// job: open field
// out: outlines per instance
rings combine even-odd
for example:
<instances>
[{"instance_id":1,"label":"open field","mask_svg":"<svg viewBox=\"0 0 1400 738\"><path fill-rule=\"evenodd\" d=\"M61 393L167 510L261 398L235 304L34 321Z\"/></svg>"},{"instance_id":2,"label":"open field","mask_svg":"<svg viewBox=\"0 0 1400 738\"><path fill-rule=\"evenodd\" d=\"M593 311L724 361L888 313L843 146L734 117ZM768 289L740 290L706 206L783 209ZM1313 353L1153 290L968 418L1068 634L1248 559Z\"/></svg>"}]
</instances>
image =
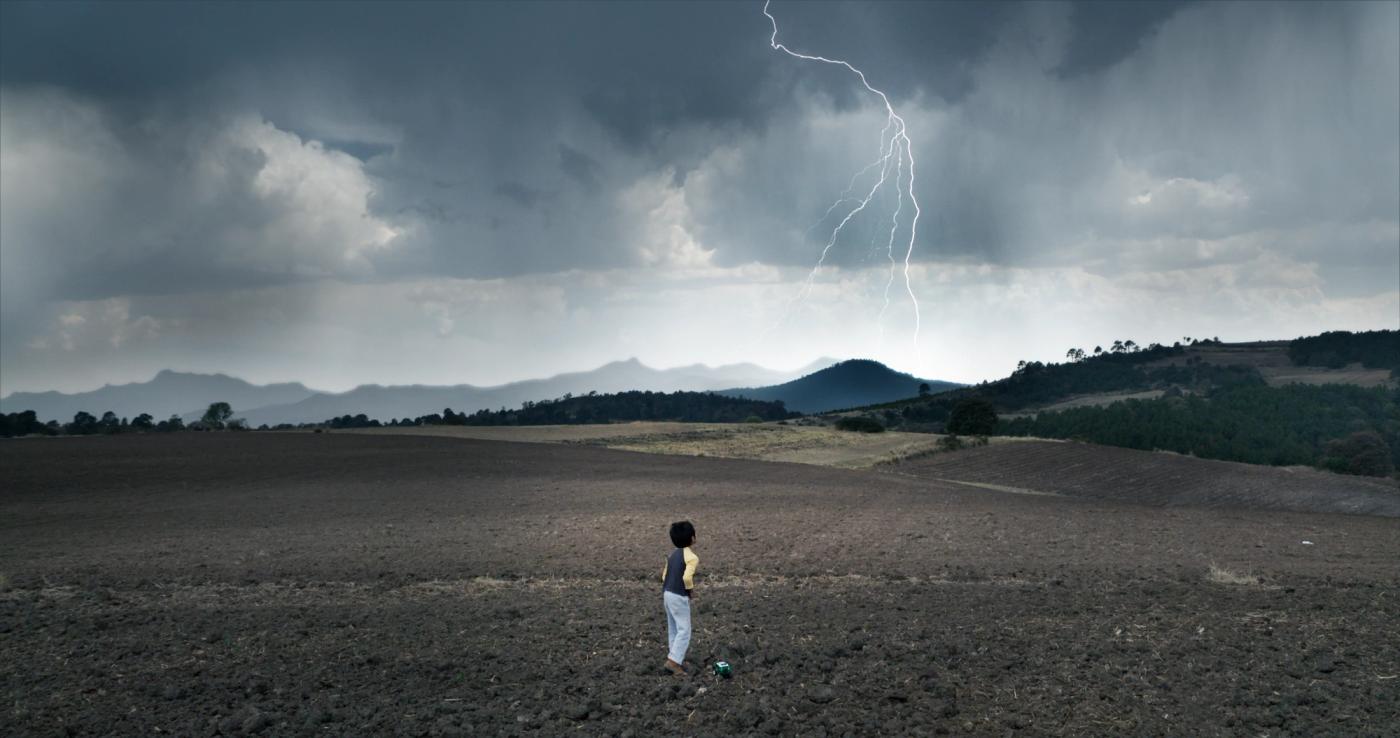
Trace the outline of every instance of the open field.
<instances>
[{"instance_id":1,"label":"open field","mask_svg":"<svg viewBox=\"0 0 1400 738\"><path fill-rule=\"evenodd\" d=\"M938 435L894 432L871 434L838 431L831 427L765 424L632 423L613 425L497 427L435 426L357 430L361 434L424 435L509 441L583 444L650 453L788 462L856 469L877 469L985 489L1026 494L1076 496L1160 506L1185 506L1400 516L1400 491L1395 480L1342 475L1305 468L1278 468L1202 459L1165 452L1151 452L1053 440L1015 437L991 437L988 446L951 452L937 451Z\"/></svg>"},{"instance_id":2,"label":"open field","mask_svg":"<svg viewBox=\"0 0 1400 738\"><path fill-rule=\"evenodd\" d=\"M888 472L732 459L641 454L583 445L337 433L333 434L192 434L20 440L0 444L5 483L0 495L0 734L404 735L919 735L1394 735L1399 725L1400 522L1380 517L1128 505L1110 500L1007 494L906 472L917 460ZM703 575L697 593L694 659L734 662L736 678L680 680L660 674L664 635L657 581L668 522L684 516L697 522Z\"/></svg>"},{"instance_id":3,"label":"open field","mask_svg":"<svg viewBox=\"0 0 1400 738\"><path fill-rule=\"evenodd\" d=\"M1015 446L1004 444L921 457L897 466L901 473L992 488L1159 505L1363 514L1400 517L1400 489L1394 479L1349 476L1296 467L1279 468L1203 459L1163 452L1152 452L1070 442L1028 440Z\"/></svg>"},{"instance_id":4,"label":"open field","mask_svg":"<svg viewBox=\"0 0 1400 738\"><path fill-rule=\"evenodd\" d=\"M479 426L433 425L371 428L333 431L343 433L425 436L534 443L586 443L609 442L615 439L625 439L640 435L656 435L690 433L731 434L736 428L750 429L755 426L737 426L733 424L664 422L632 422L627 423L517 426Z\"/></svg>"},{"instance_id":5,"label":"open field","mask_svg":"<svg viewBox=\"0 0 1400 738\"><path fill-rule=\"evenodd\" d=\"M928 453L936 447L939 436L920 433L887 432L875 434L844 432L822 425L726 424L636 422L627 424L504 427L433 426L401 428L359 429L356 434L425 435L507 441L584 444L624 450L673 455L718 457L812 464L845 468L866 468ZM995 443L1018 442L1022 439L996 438Z\"/></svg>"},{"instance_id":6,"label":"open field","mask_svg":"<svg viewBox=\"0 0 1400 738\"><path fill-rule=\"evenodd\" d=\"M1352 384L1365 387L1396 386L1388 369L1368 369L1357 363L1338 369L1294 365L1288 357L1288 341L1216 346L1210 345L1191 347L1183 355L1152 362L1146 366L1182 365L1189 359L1197 358L1208 364L1252 366L1258 370L1270 386L1281 386L1294 383L1309 384Z\"/></svg>"},{"instance_id":7,"label":"open field","mask_svg":"<svg viewBox=\"0 0 1400 738\"><path fill-rule=\"evenodd\" d=\"M1076 396L1038 407L1032 410L1023 412L1003 413L999 416L1005 419L1012 419L1022 417L1032 417L1041 412L1053 412L1082 407L1101 407L1128 400L1151 400L1160 398L1165 394L1165 390L1146 390L1140 391L1108 392Z\"/></svg>"}]
</instances>

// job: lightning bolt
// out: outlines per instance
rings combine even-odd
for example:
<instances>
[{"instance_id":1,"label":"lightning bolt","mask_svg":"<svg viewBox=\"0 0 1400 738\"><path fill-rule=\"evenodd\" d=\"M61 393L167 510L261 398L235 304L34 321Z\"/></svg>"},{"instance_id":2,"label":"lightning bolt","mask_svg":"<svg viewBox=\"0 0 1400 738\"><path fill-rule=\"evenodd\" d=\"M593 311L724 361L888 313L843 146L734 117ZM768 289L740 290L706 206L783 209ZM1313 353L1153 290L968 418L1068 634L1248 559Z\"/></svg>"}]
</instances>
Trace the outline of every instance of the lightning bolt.
<instances>
[{"instance_id":1,"label":"lightning bolt","mask_svg":"<svg viewBox=\"0 0 1400 738\"><path fill-rule=\"evenodd\" d=\"M912 288L910 269L921 209L915 194L915 163L905 121L896 111L886 94L870 84L864 72L846 61L796 52L778 41L778 27L776 19L769 11L771 0L766 0L762 11L772 25L770 47L797 59L843 67L858 77L864 88L879 97L887 113L886 124L881 134L879 157L853 176L847 188L819 220L808 229L808 234L841 208L844 214L826 242L816 263L798 294L788 308L787 315L811 293L817 275L846 225L867 207L885 185L893 167L896 206L892 215L887 250L890 266L890 275L884 290L884 304L880 313L881 322L890 302L889 293L895 279L898 265L895 259L895 239L899 226L899 219L906 197L913 210L903 262L904 283L913 308L915 320L913 342L916 353L921 324L920 306ZM877 167L880 173L878 180L861 198L850 196L861 178ZM779 325L787 319L786 314Z\"/></svg>"}]
</instances>

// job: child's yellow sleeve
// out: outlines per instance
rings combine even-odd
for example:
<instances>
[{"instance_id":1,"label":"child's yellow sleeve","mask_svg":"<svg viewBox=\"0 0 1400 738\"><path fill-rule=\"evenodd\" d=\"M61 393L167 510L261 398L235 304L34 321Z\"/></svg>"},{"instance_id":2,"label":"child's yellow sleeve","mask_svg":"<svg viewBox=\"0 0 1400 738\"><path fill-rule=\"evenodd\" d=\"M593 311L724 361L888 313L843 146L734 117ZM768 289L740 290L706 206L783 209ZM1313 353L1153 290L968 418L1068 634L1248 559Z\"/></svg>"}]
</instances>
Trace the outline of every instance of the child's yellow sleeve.
<instances>
[{"instance_id":1,"label":"child's yellow sleeve","mask_svg":"<svg viewBox=\"0 0 1400 738\"><path fill-rule=\"evenodd\" d=\"M683 576L683 581L685 589L689 590L694 588L693 578L698 567L699 559L689 548L685 548L683 552L685 563L685 570Z\"/></svg>"}]
</instances>

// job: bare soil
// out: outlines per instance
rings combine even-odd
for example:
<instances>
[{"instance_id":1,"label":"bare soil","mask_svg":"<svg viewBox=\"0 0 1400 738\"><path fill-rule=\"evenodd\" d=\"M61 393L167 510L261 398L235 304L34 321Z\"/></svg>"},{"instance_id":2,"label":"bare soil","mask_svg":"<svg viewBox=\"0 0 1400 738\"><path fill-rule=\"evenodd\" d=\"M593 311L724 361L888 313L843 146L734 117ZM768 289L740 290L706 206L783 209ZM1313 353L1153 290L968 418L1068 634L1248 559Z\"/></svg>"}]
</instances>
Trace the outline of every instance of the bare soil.
<instances>
[{"instance_id":1,"label":"bare soil","mask_svg":"<svg viewBox=\"0 0 1400 738\"><path fill-rule=\"evenodd\" d=\"M1400 483L1394 479L1348 476L1299 467L1280 468L1202 459L1165 452L1151 452L1061 441L1028 441L1018 444L1000 444L919 458L897 466L900 473L985 487L1157 505L1361 514L1400 517Z\"/></svg>"},{"instance_id":2,"label":"bare soil","mask_svg":"<svg viewBox=\"0 0 1400 738\"><path fill-rule=\"evenodd\" d=\"M491 440L549 443L578 443L623 450L673 455L706 456L813 464L846 468L865 468L927 453L935 448L940 437L936 435L904 432L862 433L840 431L828 426L767 423L741 424L715 424L660 422L635 422L622 424L588 425L487 427L455 426L424 426L401 428L358 429L355 433L405 435L424 435Z\"/></svg>"},{"instance_id":3,"label":"bare soil","mask_svg":"<svg viewBox=\"0 0 1400 738\"><path fill-rule=\"evenodd\" d=\"M468 439L544 443L590 443L643 436L678 434L731 434L738 430L754 428L756 426L713 423L647 422L626 423L514 426L473 426L433 425L371 428L333 431L339 433L402 435L414 436L418 435Z\"/></svg>"},{"instance_id":4,"label":"bare soil","mask_svg":"<svg viewBox=\"0 0 1400 738\"><path fill-rule=\"evenodd\" d=\"M912 474L759 461L642 454L581 445L354 434L181 434L0 442L0 735L935 735L1394 735L1400 727L1400 596L1400 522L1380 517L1131 505L1113 500L1008 494ZM659 581L667 522L684 517L697 522L701 563L692 660L733 662L734 679L666 677Z\"/></svg>"}]
</instances>

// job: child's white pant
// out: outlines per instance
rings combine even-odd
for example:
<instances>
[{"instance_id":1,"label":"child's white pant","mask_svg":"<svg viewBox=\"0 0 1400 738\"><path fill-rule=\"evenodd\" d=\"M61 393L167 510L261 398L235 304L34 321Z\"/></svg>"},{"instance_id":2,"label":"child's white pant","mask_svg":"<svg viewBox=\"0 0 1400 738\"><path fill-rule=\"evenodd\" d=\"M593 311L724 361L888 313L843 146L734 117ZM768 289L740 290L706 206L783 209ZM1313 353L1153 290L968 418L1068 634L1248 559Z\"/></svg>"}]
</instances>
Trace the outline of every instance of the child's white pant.
<instances>
[{"instance_id":1,"label":"child's white pant","mask_svg":"<svg viewBox=\"0 0 1400 738\"><path fill-rule=\"evenodd\" d=\"M667 615L669 658L677 664L683 663L691 638L691 619L689 598L672 592L663 592L664 607Z\"/></svg>"}]
</instances>

